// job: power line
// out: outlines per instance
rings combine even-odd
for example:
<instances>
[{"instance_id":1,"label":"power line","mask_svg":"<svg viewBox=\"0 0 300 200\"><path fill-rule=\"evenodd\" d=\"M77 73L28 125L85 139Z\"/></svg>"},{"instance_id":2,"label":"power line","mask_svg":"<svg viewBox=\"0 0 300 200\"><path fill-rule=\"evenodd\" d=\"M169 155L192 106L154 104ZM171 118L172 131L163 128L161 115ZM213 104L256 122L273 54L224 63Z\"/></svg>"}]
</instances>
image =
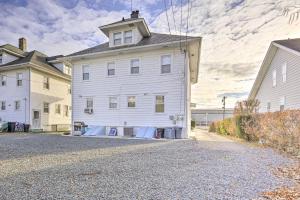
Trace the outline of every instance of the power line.
<instances>
[{"instance_id":1,"label":"power line","mask_svg":"<svg viewBox=\"0 0 300 200\"><path fill-rule=\"evenodd\" d=\"M187 50L187 41L189 29L189 19L191 11L191 10L190 6L191 8L190 1L188 0L188 4L187 2L188 6L187 19L187 20L186 24L187 22L186 27L186 52Z\"/></svg>"},{"instance_id":2,"label":"power line","mask_svg":"<svg viewBox=\"0 0 300 200\"><path fill-rule=\"evenodd\" d=\"M172 10L173 20L175 30L175 34L177 31L175 20L175 17L173 5L173 1L171 0L171 6Z\"/></svg>"},{"instance_id":3,"label":"power line","mask_svg":"<svg viewBox=\"0 0 300 200\"><path fill-rule=\"evenodd\" d=\"M165 7L165 9L167 21L169 32L170 36L171 35L171 31L169 21L167 10L166 0L163 0Z\"/></svg>"},{"instance_id":4,"label":"power line","mask_svg":"<svg viewBox=\"0 0 300 200\"><path fill-rule=\"evenodd\" d=\"M181 11L180 18L180 25L179 29L180 33L179 36L180 34L180 51L182 51L181 37L182 21L182 0L180 1L181 5L181 7L180 11L181 9L180 13Z\"/></svg>"}]
</instances>

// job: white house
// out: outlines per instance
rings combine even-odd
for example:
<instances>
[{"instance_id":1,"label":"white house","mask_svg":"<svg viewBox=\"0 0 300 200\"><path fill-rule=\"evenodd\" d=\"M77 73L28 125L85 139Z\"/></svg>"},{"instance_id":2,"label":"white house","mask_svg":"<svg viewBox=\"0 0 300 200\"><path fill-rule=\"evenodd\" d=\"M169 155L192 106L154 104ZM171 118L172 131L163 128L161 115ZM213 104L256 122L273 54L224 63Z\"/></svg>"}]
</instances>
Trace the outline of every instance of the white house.
<instances>
[{"instance_id":1,"label":"white house","mask_svg":"<svg viewBox=\"0 0 300 200\"><path fill-rule=\"evenodd\" d=\"M72 63L73 70L72 79L72 100L73 108L72 112L73 122L83 122L87 125L92 126L99 126L106 127L106 134L112 128L117 128L119 135L131 135L137 128L148 127L160 128L173 127L181 127L183 131L183 137L187 137L190 131L191 114L190 110L191 84L197 83L201 41L201 37L190 37L174 35L151 33L144 19L139 17L138 11L133 11L130 18L126 19L99 27L102 32L107 36L109 41L100 45L74 53L63 58Z\"/></svg>"},{"instance_id":2,"label":"white house","mask_svg":"<svg viewBox=\"0 0 300 200\"><path fill-rule=\"evenodd\" d=\"M30 124L31 129L46 130L66 129L70 127L71 121L71 114L70 110L71 106L71 69L70 64L57 60L57 58L62 56L49 57L42 53L37 51L26 52L26 40L23 38L19 38L19 48L8 44L0 46L0 119L3 121Z\"/></svg>"},{"instance_id":3,"label":"white house","mask_svg":"<svg viewBox=\"0 0 300 200\"><path fill-rule=\"evenodd\" d=\"M258 74L249 96L249 99L258 99L260 102L259 112L271 112L278 111L286 109L300 109L300 43L300 39L290 39L284 40L273 41L270 46Z\"/></svg>"}]
</instances>

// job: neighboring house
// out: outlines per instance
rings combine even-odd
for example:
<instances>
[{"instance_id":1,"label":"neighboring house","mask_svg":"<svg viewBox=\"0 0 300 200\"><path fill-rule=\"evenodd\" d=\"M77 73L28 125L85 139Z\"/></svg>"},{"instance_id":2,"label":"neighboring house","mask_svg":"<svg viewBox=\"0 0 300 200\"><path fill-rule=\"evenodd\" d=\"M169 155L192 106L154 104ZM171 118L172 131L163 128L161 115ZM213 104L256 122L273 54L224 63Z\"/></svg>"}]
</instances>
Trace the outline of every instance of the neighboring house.
<instances>
[{"instance_id":1,"label":"neighboring house","mask_svg":"<svg viewBox=\"0 0 300 200\"><path fill-rule=\"evenodd\" d=\"M26 40L23 38L19 38L19 48L8 44L0 46L0 118L2 121L23 123L30 124L31 129L56 130L56 128L63 128L70 127L71 121L71 93L71 75L71 68L70 64L59 61L55 58L62 56L49 57L42 53L37 51L26 52Z\"/></svg>"},{"instance_id":2,"label":"neighboring house","mask_svg":"<svg viewBox=\"0 0 300 200\"><path fill-rule=\"evenodd\" d=\"M233 116L234 109L225 109L225 113L223 110L224 109L219 109L215 108L217 109L192 109L191 114L192 112L192 120L194 120L195 121L197 126L207 126L211 124L213 122L221 120L224 118L229 118Z\"/></svg>"},{"instance_id":3,"label":"neighboring house","mask_svg":"<svg viewBox=\"0 0 300 200\"><path fill-rule=\"evenodd\" d=\"M300 39L289 39L287 40L283 40L273 41L270 46L260 69L249 96L249 99L257 99L260 101L259 112L270 112L279 111L287 109L300 109L300 43Z\"/></svg>"},{"instance_id":4,"label":"neighboring house","mask_svg":"<svg viewBox=\"0 0 300 200\"><path fill-rule=\"evenodd\" d=\"M201 37L190 37L165 34L151 33L144 19L139 17L138 11L133 11L130 18L106 25L100 27L100 30L108 37L109 41L100 45L74 53L63 58L72 63L73 69L72 90L73 110L73 122L81 121L90 126L105 126L107 131L111 128L117 128L119 135L124 135L125 128L150 127L158 128L173 127L183 127L183 136L188 137L190 126L191 117L190 108L191 84L197 83L201 41Z\"/></svg>"}]
</instances>

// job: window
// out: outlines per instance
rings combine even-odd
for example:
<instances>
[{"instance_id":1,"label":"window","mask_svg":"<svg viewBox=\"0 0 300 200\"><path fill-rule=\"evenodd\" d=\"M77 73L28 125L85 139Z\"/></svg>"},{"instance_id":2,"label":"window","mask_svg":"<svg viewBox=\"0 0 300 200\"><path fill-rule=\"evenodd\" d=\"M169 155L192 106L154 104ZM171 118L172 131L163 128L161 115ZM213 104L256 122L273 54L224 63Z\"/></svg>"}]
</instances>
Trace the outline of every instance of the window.
<instances>
[{"instance_id":1,"label":"window","mask_svg":"<svg viewBox=\"0 0 300 200\"><path fill-rule=\"evenodd\" d=\"M44 101L43 108L43 112L45 113L49 113L49 103L45 102Z\"/></svg>"},{"instance_id":2,"label":"window","mask_svg":"<svg viewBox=\"0 0 300 200\"><path fill-rule=\"evenodd\" d=\"M117 109L118 105L118 98L116 97L109 97L109 108L112 109Z\"/></svg>"},{"instance_id":3,"label":"window","mask_svg":"<svg viewBox=\"0 0 300 200\"><path fill-rule=\"evenodd\" d=\"M132 43L132 30L128 31L125 31L124 34L124 42L125 44Z\"/></svg>"},{"instance_id":4,"label":"window","mask_svg":"<svg viewBox=\"0 0 300 200\"><path fill-rule=\"evenodd\" d=\"M71 86L68 86L68 94L71 94L72 93Z\"/></svg>"},{"instance_id":5,"label":"window","mask_svg":"<svg viewBox=\"0 0 300 200\"><path fill-rule=\"evenodd\" d=\"M64 116L68 117L69 115L69 106L68 105L64 105Z\"/></svg>"},{"instance_id":6,"label":"window","mask_svg":"<svg viewBox=\"0 0 300 200\"><path fill-rule=\"evenodd\" d=\"M158 113L163 113L164 111L164 96L156 96L155 103L155 112Z\"/></svg>"},{"instance_id":7,"label":"window","mask_svg":"<svg viewBox=\"0 0 300 200\"><path fill-rule=\"evenodd\" d=\"M271 102L267 102L267 112L270 112L271 108Z\"/></svg>"},{"instance_id":8,"label":"window","mask_svg":"<svg viewBox=\"0 0 300 200\"><path fill-rule=\"evenodd\" d=\"M65 73L69 75L71 75L72 71L71 72L71 67L69 65L65 65Z\"/></svg>"},{"instance_id":9,"label":"window","mask_svg":"<svg viewBox=\"0 0 300 200\"><path fill-rule=\"evenodd\" d=\"M287 63L284 63L282 66L282 82L285 83L286 81L287 67Z\"/></svg>"},{"instance_id":10,"label":"window","mask_svg":"<svg viewBox=\"0 0 300 200\"><path fill-rule=\"evenodd\" d=\"M44 77L43 84L43 88L45 89L49 89L49 77Z\"/></svg>"},{"instance_id":11,"label":"window","mask_svg":"<svg viewBox=\"0 0 300 200\"><path fill-rule=\"evenodd\" d=\"M285 107L285 97L284 96L280 98L280 111L283 111Z\"/></svg>"},{"instance_id":12,"label":"window","mask_svg":"<svg viewBox=\"0 0 300 200\"><path fill-rule=\"evenodd\" d=\"M114 41L114 45L121 45L122 39L122 33L120 32L116 32L118 33L114 33L113 36Z\"/></svg>"},{"instance_id":13,"label":"window","mask_svg":"<svg viewBox=\"0 0 300 200\"><path fill-rule=\"evenodd\" d=\"M0 54L0 64L2 64L3 60L3 56L4 55Z\"/></svg>"},{"instance_id":14,"label":"window","mask_svg":"<svg viewBox=\"0 0 300 200\"><path fill-rule=\"evenodd\" d=\"M5 75L2 75L0 76L1 86L6 86L6 82L7 78Z\"/></svg>"},{"instance_id":15,"label":"window","mask_svg":"<svg viewBox=\"0 0 300 200\"><path fill-rule=\"evenodd\" d=\"M61 114L61 105L59 104L55 104L55 113L57 114Z\"/></svg>"},{"instance_id":16,"label":"window","mask_svg":"<svg viewBox=\"0 0 300 200\"><path fill-rule=\"evenodd\" d=\"M89 80L89 66L85 65L83 66L82 66L83 80Z\"/></svg>"},{"instance_id":17,"label":"window","mask_svg":"<svg viewBox=\"0 0 300 200\"><path fill-rule=\"evenodd\" d=\"M38 111L34 111L33 114L33 119L38 120L40 117L40 112Z\"/></svg>"},{"instance_id":18,"label":"window","mask_svg":"<svg viewBox=\"0 0 300 200\"><path fill-rule=\"evenodd\" d=\"M1 101L1 109L2 111L6 110L6 102L5 101Z\"/></svg>"},{"instance_id":19,"label":"window","mask_svg":"<svg viewBox=\"0 0 300 200\"><path fill-rule=\"evenodd\" d=\"M169 55L165 55L161 57L161 72L162 74L166 73L170 73L171 71L171 56Z\"/></svg>"},{"instance_id":20,"label":"window","mask_svg":"<svg viewBox=\"0 0 300 200\"><path fill-rule=\"evenodd\" d=\"M86 108L88 109L92 109L93 107L93 99L91 98L87 98L86 103Z\"/></svg>"},{"instance_id":21,"label":"window","mask_svg":"<svg viewBox=\"0 0 300 200\"><path fill-rule=\"evenodd\" d=\"M131 74L139 74L139 59L134 59L132 60L131 61Z\"/></svg>"},{"instance_id":22,"label":"window","mask_svg":"<svg viewBox=\"0 0 300 200\"><path fill-rule=\"evenodd\" d=\"M129 96L128 99L128 107L131 108L135 108L136 106L136 97L134 96Z\"/></svg>"},{"instance_id":23,"label":"window","mask_svg":"<svg viewBox=\"0 0 300 200\"><path fill-rule=\"evenodd\" d=\"M21 73L17 73L17 86L22 86L23 74Z\"/></svg>"},{"instance_id":24,"label":"window","mask_svg":"<svg viewBox=\"0 0 300 200\"><path fill-rule=\"evenodd\" d=\"M273 70L272 77L272 84L274 88L276 85L276 79L277 75L276 70Z\"/></svg>"},{"instance_id":25,"label":"window","mask_svg":"<svg viewBox=\"0 0 300 200\"><path fill-rule=\"evenodd\" d=\"M107 69L108 70L107 73L108 71L108 76L112 76L115 75L115 63L114 62L110 62L109 64L108 62Z\"/></svg>"},{"instance_id":26,"label":"window","mask_svg":"<svg viewBox=\"0 0 300 200\"><path fill-rule=\"evenodd\" d=\"M15 109L16 111L20 110L20 101L15 101Z\"/></svg>"}]
</instances>

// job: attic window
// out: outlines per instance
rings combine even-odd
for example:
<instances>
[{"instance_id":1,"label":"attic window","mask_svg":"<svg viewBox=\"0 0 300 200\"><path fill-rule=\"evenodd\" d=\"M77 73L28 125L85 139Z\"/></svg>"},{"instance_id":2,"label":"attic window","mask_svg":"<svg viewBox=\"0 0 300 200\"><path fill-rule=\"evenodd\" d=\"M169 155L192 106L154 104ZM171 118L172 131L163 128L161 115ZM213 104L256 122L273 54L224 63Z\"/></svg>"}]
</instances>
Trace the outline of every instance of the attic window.
<instances>
[{"instance_id":1,"label":"attic window","mask_svg":"<svg viewBox=\"0 0 300 200\"><path fill-rule=\"evenodd\" d=\"M132 30L128 31L125 31L124 34L124 42L125 44L132 43Z\"/></svg>"},{"instance_id":2,"label":"attic window","mask_svg":"<svg viewBox=\"0 0 300 200\"><path fill-rule=\"evenodd\" d=\"M122 33L120 32L116 32L118 33L114 33L113 36L114 41L114 45L121 45L122 39Z\"/></svg>"}]
</instances>

